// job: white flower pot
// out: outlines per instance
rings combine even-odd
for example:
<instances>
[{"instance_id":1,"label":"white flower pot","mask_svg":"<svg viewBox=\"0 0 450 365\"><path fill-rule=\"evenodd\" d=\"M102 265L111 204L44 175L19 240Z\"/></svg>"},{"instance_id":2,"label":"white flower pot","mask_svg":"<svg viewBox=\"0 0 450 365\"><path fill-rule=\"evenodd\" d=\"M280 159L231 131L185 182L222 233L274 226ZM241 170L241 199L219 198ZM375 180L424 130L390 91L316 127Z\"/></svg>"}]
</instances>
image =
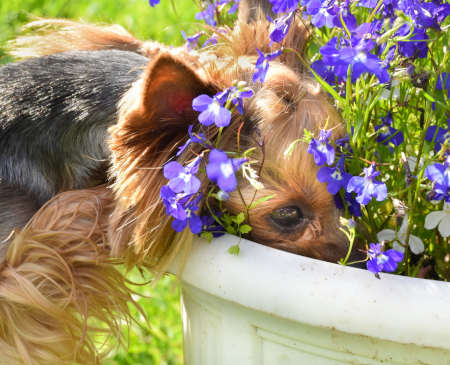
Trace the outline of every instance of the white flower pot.
<instances>
[{"instance_id":1,"label":"white flower pot","mask_svg":"<svg viewBox=\"0 0 450 365\"><path fill-rule=\"evenodd\" d=\"M182 276L182 292L185 365L267 365L361 364L450 364L450 283L381 274L381 281L367 271L324 262L287 253L244 240L240 242L241 253L236 257L227 253L227 249L238 242L238 237L224 236L209 244L201 239L196 240Z\"/></svg>"}]
</instances>

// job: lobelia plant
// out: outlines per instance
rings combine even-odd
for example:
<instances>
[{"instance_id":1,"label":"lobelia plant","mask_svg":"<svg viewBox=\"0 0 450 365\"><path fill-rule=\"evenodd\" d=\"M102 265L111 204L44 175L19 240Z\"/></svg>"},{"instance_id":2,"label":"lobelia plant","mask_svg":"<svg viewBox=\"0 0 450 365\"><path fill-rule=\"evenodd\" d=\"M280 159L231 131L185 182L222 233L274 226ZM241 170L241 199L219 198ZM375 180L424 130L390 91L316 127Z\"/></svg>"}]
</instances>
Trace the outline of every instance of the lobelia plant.
<instances>
[{"instance_id":1,"label":"lobelia plant","mask_svg":"<svg viewBox=\"0 0 450 365\"><path fill-rule=\"evenodd\" d=\"M411 276L450 280L450 127L450 74L448 58L450 4L437 0L428 2L420 0L269 0L276 17L269 37L273 43L280 43L286 35L294 17L302 17L305 23L311 23L311 38L308 47L311 64L301 61L333 99L346 124L347 136L332 143L328 141L334 130L327 130L327 121L323 121L323 128L317 137L306 130L302 139L293 141L284 154L289 155L298 143L306 143L318 167L317 178L335 198L336 205L343 210L342 230L350 241L350 251L355 240L361 240L366 246L368 270L378 275L382 271ZM199 112L198 123L188 128L189 139L180 149L179 154L192 145L201 146L197 157L183 166L176 162L168 162L164 168L164 176L170 181L160 190L168 215L174 217L173 228L179 232L189 225L191 231L208 239L225 232L240 236L251 231L251 227L245 223L246 213L232 215L222 209L221 202L240 185L235 174L240 174L258 189L258 173L252 169L252 149L244 151L221 151L220 146L222 130L229 125L232 113L243 113L244 99L252 97L253 91L244 83L236 81L234 86L213 96L201 95L193 100L193 109ZM213 27L224 25L238 5L239 0L216 0L202 3L202 11L196 15L208 24L213 36L202 43L203 48L218 38L226 29ZM263 82L271 61L293 49L280 49L267 55L259 50L252 82ZM191 37L182 34L191 49L197 47L208 32L203 31ZM207 186L201 186L197 174L207 174ZM204 201L203 216L199 216L199 201ZM230 249L231 253L239 253L239 244ZM207 133L206 128L217 128L216 133ZM348 264L349 255L339 263ZM149 1L153 5L159 1Z\"/></svg>"}]
</instances>

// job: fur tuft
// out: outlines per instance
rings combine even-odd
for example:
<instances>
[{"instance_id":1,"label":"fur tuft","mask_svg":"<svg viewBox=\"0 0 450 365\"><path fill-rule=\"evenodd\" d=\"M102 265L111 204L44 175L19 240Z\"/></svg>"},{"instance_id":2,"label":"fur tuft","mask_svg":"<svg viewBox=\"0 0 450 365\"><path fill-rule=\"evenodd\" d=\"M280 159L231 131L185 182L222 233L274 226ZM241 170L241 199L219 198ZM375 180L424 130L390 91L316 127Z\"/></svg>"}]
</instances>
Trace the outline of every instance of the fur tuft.
<instances>
[{"instance_id":1,"label":"fur tuft","mask_svg":"<svg viewBox=\"0 0 450 365\"><path fill-rule=\"evenodd\" d=\"M101 187L89 190L80 190L60 194L44 206L21 232L17 233L10 246L0 272L0 349L2 360L15 364L40 365L77 363L89 365L96 364L107 354L110 348L107 344L111 338L120 340L121 323L130 319L128 303L134 303L126 280L109 257L109 247L104 244L106 219L110 212L111 194L107 188Z\"/></svg>"},{"instance_id":2,"label":"fur tuft","mask_svg":"<svg viewBox=\"0 0 450 365\"><path fill-rule=\"evenodd\" d=\"M17 38L9 43L10 54L19 59L23 59L48 55L67 51L84 50L88 51L112 49L135 52L150 57L167 48L159 43L151 41L147 42L141 42L119 25L105 26L88 24L61 19L40 19L27 24L24 28L24 31L32 31L33 35L25 35Z\"/></svg>"}]
</instances>

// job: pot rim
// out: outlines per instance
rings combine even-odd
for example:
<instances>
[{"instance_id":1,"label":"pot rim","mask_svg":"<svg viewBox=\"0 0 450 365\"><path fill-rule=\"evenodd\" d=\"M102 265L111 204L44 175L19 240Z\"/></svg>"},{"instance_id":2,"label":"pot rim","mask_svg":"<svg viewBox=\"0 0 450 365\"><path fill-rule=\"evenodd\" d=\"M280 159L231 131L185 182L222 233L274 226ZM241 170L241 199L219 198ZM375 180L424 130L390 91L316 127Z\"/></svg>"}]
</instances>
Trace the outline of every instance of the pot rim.
<instances>
[{"instance_id":1,"label":"pot rim","mask_svg":"<svg viewBox=\"0 0 450 365\"><path fill-rule=\"evenodd\" d=\"M226 235L215 239L211 243L199 238L194 239L193 246L181 276L181 281L218 297L270 315L315 326L327 327L350 333L363 335L402 343L450 349L450 283L381 273L381 279L377 279L373 274L365 270L339 265L297 255L268 247L230 235ZM226 252L230 246L239 243L241 251L237 257ZM179 265L175 262L170 271L176 273Z\"/></svg>"}]
</instances>

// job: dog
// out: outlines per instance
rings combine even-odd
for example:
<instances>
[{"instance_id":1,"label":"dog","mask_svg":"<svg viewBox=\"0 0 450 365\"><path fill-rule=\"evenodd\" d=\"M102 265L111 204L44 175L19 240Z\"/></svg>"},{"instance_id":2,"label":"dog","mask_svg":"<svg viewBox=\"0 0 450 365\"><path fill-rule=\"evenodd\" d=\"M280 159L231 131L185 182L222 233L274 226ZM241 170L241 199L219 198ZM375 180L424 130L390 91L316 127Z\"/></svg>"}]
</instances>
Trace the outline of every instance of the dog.
<instances>
[{"instance_id":1,"label":"dog","mask_svg":"<svg viewBox=\"0 0 450 365\"><path fill-rule=\"evenodd\" d=\"M187 229L179 233L173 230L160 197L160 189L166 183L161 168L175 156L178 149L186 140L188 128L199 114L192 109L192 99L201 94L213 95L232 85L235 80L245 81L254 90L254 96L245 102L245 115L233 114L231 125L223 130L221 145L226 150L237 150L236 137L239 133L241 148L257 147L253 158L259 162L259 178L264 188L257 191L242 178L240 193L232 193L222 206L233 214L244 211L252 202L269 195L274 197L245 212L252 229L247 237L264 245L315 258L335 262L346 255L349 244L339 229L339 212L332 197L316 178L317 168L305 145L298 143L290 156L283 153L293 141L302 138L305 128L316 135L326 125L333 130L333 139L345 134L340 116L294 53L286 53L270 64L265 84L251 82L258 50L268 53L281 47L269 40L271 9L268 1L241 0L238 19L233 28L217 35L221 41L199 52L167 47L153 41L141 42L119 27L104 27L61 20L42 20L31 24L37 34L16 40L15 55L25 60L0 67L0 236L2 241L0 263L0 350L2 363L51 364L97 364L108 353L98 349L98 342L117 335L123 322L130 319L128 304L134 301L119 265L144 266L160 277L177 255L187 255L192 237ZM303 55L308 35L308 28L297 17L282 45ZM183 163L191 160L196 154L195 147L185 151L176 160ZM213 138L216 132L207 128L203 131Z\"/></svg>"}]
</instances>

